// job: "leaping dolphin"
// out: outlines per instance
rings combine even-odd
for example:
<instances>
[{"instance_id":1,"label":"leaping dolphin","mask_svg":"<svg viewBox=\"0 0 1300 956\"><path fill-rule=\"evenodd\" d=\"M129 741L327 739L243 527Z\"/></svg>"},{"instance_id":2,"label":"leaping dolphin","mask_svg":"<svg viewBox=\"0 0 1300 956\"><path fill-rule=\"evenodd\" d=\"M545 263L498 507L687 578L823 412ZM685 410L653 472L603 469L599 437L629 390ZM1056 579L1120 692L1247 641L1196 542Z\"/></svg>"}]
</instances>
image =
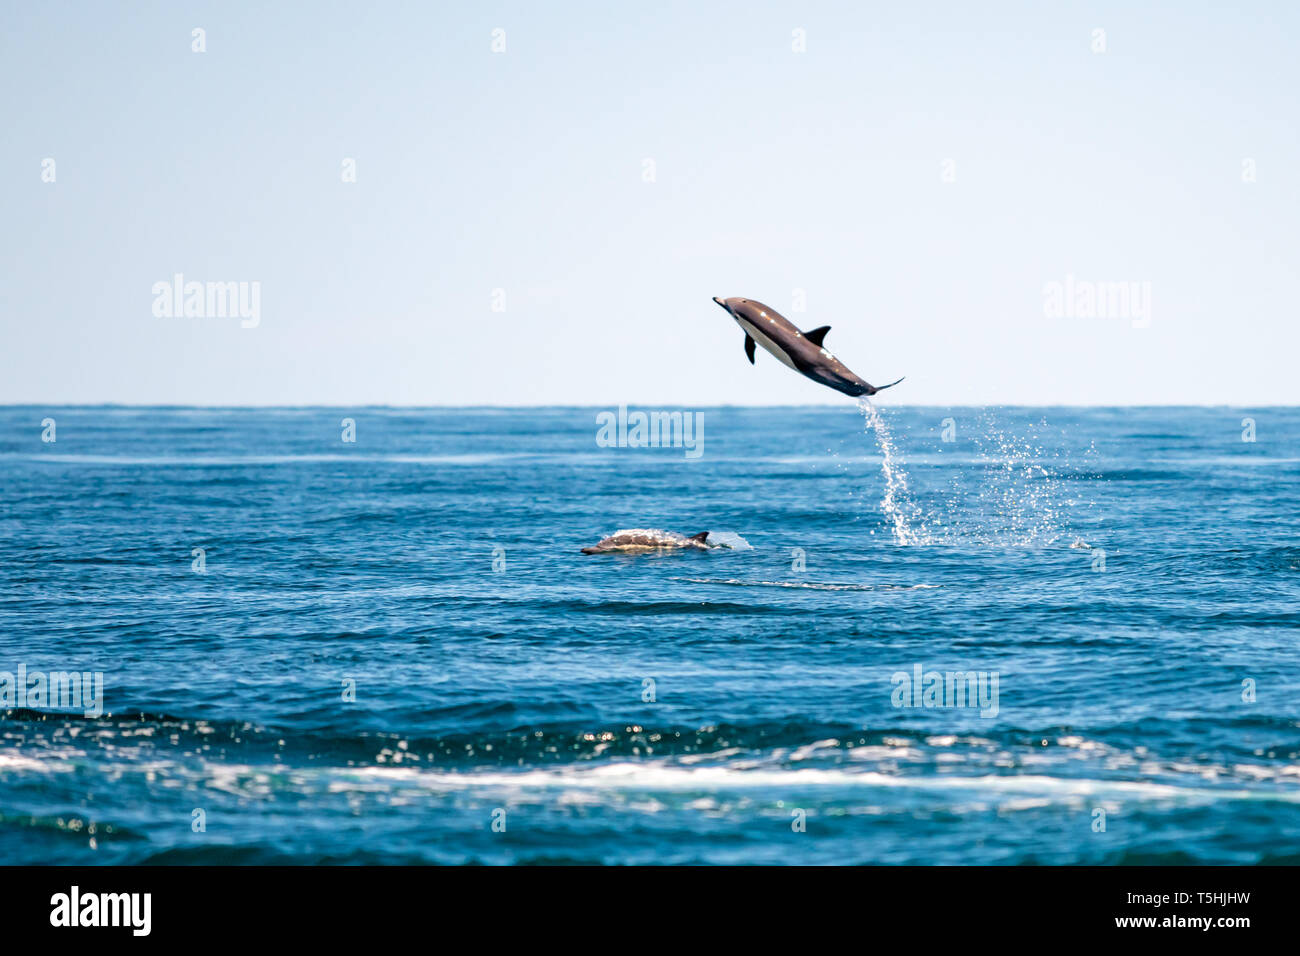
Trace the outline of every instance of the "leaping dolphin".
<instances>
[{"instance_id":1,"label":"leaping dolphin","mask_svg":"<svg viewBox=\"0 0 1300 956\"><path fill-rule=\"evenodd\" d=\"M640 552L664 550L691 549L709 550L711 547L707 542L709 532L705 531L691 536L686 536L678 533L656 529L629 529L618 531L614 534L601 540L595 545L581 549L583 554L593 554L611 552Z\"/></svg>"},{"instance_id":2,"label":"leaping dolphin","mask_svg":"<svg viewBox=\"0 0 1300 956\"><path fill-rule=\"evenodd\" d=\"M772 308L753 300L735 297L724 299L714 297L714 301L730 314L745 332L745 351L750 363L754 365L756 342L785 365L814 381L851 396L871 395L901 382L903 378L876 388L860 378L823 347L823 340L831 326L824 326L804 333Z\"/></svg>"}]
</instances>

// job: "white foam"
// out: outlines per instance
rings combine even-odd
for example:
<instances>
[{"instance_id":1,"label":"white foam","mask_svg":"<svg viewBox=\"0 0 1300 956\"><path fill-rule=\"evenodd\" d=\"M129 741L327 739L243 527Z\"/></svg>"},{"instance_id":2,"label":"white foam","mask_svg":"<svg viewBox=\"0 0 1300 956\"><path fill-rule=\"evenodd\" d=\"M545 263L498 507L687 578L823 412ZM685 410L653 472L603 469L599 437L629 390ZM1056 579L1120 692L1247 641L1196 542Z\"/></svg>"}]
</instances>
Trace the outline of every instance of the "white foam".
<instances>
[{"instance_id":1,"label":"white foam","mask_svg":"<svg viewBox=\"0 0 1300 956\"><path fill-rule=\"evenodd\" d=\"M727 579L682 577L673 579L691 583L723 585L728 586L765 587L835 591L906 591L938 588L942 585L926 584L905 585L885 584L878 585L847 583L792 581L754 581L731 578Z\"/></svg>"},{"instance_id":2,"label":"white foam","mask_svg":"<svg viewBox=\"0 0 1300 956\"><path fill-rule=\"evenodd\" d=\"M953 774L905 775L837 768L765 769L622 762L578 768L542 769L515 772L497 771L448 772L406 768L367 767L347 772L361 782L402 781L435 791L498 788L513 790L554 789L685 792L700 791L710 792L755 789L797 790L803 788L879 788L933 791L976 791L1032 797L1051 797L1059 799L1116 797L1140 800L1173 800L1209 801L1232 800L1300 803L1300 790L1259 791L1188 786L1137 780L1114 780L1028 775L987 774L976 776Z\"/></svg>"},{"instance_id":3,"label":"white foam","mask_svg":"<svg viewBox=\"0 0 1300 956\"><path fill-rule=\"evenodd\" d=\"M726 531L709 531L707 539L707 543L711 546L743 551L753 550L749 542L736 532Z\"/></svg>"}]
</instances>

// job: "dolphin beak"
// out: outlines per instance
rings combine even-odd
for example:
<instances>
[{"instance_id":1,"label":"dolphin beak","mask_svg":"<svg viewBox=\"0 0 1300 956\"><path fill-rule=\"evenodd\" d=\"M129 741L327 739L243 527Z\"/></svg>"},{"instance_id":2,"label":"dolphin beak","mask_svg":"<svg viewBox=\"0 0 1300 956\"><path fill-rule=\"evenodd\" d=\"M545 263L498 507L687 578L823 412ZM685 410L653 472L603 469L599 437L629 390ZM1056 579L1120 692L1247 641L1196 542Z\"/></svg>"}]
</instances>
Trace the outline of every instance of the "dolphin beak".
<instances>
[{"instance_id":1,"label":"dolphin beak","mask_svg":"<svg viewBox=\"0 0 1300 956\"><path fill-rule=\"evenodd\" d=\"M725 309L730 313L730 310L723 299L715 296L713 299L714 302Z\"/></svg>"}]
</instances>

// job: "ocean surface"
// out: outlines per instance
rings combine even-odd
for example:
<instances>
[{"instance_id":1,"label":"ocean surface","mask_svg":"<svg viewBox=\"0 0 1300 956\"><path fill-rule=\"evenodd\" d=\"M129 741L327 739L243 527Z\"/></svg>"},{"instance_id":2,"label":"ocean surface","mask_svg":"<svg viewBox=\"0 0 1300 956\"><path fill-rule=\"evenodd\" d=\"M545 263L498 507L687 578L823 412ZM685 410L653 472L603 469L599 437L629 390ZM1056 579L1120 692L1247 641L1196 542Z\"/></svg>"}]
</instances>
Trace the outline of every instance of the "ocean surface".
<instances>
[{"instance_id":1,"label":"ocean surface","mask_svg":"<svg viewBox=\"0 0 1300 956\"><path fill-rule=\"evenodd\" d=\"M849 400L832 407L690 410L696 447L619 447L617 429L598 442L600 409L248 409L0 407L0 693L0 859L7 863L800 863L823 864L1300 863L1300 408L860 408ZM623 527L711 533L709 551L587 556L580 549ZM42 695L32 674L90 673L81 697Z\"/></svg>"}]
</instances>

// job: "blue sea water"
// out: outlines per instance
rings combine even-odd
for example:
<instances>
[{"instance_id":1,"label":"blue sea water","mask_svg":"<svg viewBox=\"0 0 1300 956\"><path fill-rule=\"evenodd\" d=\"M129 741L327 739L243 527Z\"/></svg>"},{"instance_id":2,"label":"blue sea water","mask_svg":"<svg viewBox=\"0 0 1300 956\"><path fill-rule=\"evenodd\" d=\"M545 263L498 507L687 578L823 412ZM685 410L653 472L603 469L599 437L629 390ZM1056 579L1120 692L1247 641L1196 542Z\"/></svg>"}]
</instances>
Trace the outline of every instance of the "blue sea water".
<instances>
[{"instance_id":1,"label":"blue sea water","mask_svg":"<svg viewBox=\"0 0 1300 956\"><path fill-rule=\"evenodd\" d=\"M1291 408L856 408L704 408L702 450L598 446L596 409L245 409L14 407L0 409L0 672L103 672L103 714L14 697L0 709L0 856L6 863L1300 863L1300 410ZM578 550L619 528L708 531L731 548L643 555L582 555ZM985 708L943 693L914 697L897 675L984 673ZM42 441L42 419L55 419L55 442Z\"/></svg>"}]
</instances>

